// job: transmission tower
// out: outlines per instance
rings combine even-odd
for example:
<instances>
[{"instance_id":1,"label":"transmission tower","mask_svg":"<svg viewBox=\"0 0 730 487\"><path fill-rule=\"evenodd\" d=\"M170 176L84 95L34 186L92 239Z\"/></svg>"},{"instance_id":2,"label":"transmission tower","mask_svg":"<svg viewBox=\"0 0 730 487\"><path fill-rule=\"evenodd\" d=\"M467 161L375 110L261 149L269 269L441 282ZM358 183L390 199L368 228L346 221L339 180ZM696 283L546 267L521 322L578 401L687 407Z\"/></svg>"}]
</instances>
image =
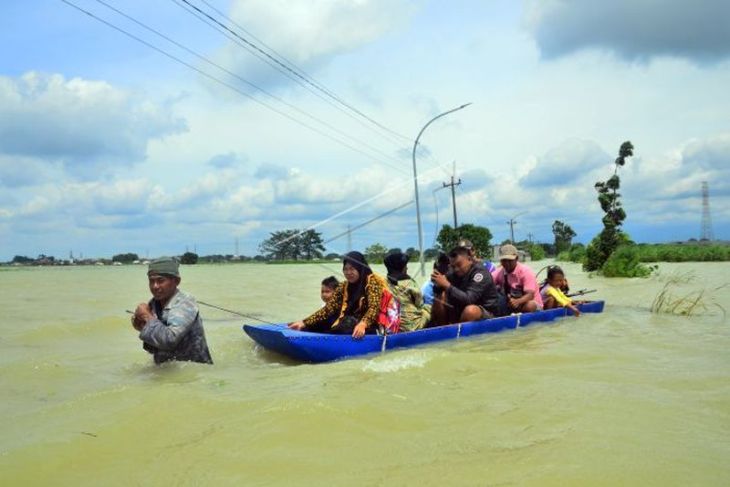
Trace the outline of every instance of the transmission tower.
<instances>
[{"instance_id":1,"label":"transmission tower","mask_svg":"<svg viewBox=\"0 0 730 487\"><path fill-rule=\"evenodd\" d=\"M708 184L705 180L702 184L702 215L701 230L700 241L710 241L714 240L709 203L709 191Z\"/></svg>"}]
</instances>

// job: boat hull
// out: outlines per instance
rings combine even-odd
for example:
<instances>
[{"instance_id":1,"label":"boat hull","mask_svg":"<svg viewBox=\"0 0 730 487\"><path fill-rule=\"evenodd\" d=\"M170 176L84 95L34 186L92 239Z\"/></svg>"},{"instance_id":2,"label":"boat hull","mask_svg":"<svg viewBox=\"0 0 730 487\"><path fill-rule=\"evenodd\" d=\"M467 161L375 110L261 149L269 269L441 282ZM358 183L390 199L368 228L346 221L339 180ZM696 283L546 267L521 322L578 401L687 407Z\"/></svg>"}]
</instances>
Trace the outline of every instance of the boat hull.
<instances>
[{"instance_id":1,"label":"boat hull","mask_svg":"<svg viewBox=\"0 0 730 487\"><path fill-rule=\"evenodd\" d=\"M497 333L504 330L527 326L535 323L548 322L573 314L570 310L563 308L555 309L443 326L385 336L375 335L367 335L357 341L348 335L335 335L292 330L284 324L243 325L243 330L257 343L264 348L300 361L317 363L364 355L465 337L486 334ZM605 301L595 301L577 305L582 313L602 313Z\"/></svg>"}]
</instances>

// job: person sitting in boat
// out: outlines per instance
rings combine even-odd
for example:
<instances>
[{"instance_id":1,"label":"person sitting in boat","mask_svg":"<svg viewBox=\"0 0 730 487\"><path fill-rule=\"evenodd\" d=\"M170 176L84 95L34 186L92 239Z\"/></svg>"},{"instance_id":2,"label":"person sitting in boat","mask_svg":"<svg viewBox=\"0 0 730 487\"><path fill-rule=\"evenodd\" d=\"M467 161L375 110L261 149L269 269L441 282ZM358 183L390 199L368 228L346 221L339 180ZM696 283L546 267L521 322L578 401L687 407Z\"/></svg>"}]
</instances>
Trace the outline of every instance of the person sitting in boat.
<instances>
[{"instance_id":1,"label":"person sitting in boat","mask_svg":"<svg viewBox=\"0 0 730 487\"><path fill-rule=\"evenodd\" d=\"M500 247L499 254L501 267L492 273L494 283L503 292L505 308L505 312L509 313L520 312L531 312L542 309L543 304L535 274L528 266L518 261L518 251L514 245L507 244Z\"/></svg>"},{"instance_id":2,"label":"person sitting in boat","mask_svg":"<svg viewBox=\"0 0 730 487\"><path fill-rule=\"evenodd\" d=\"M567 279L564 275L561 285L559 289L562 293L567 294L570 290L569 284ZM548 284L550 279L546 278L541 282L539 284L539 288L541 295L543 299L543 303L545 306L545 299L543 291ZM537 272L537 277L543 269L547 269L549 274L550 270L554 268L561 272L563 272L561 267L556 265L549 265ZM548 309L547 307L543 309Z\"/></svg>"},{"instance_id":3,"label":"person sitting in boat","mask_svg":"<svg viewBox=\"0 0 730 487\"><path fill-rule=\"evenodd\" d=\"M330 276L324 279L323 279L321 283L320 296L324 306L331 298L336 290L340 283L335 276Z\"/></svg>"},{"instance_id":4,"label":"person sitting in boat","mask_svg":"<svg viewBox=\"0 0 730 487\"><path fill-rule=\"evenodd\" d=\"M547 278L547 284L541 290L541 295L545 310L561 307L569 308L575 316L579 316L580 312L573 302L562 290L565 285L565 276L563 270L557 266L548 267Z\"/></svg>"},{"instance_id":5,"label":"person sitting in boat","mask_svg":"<svg viewBox=\"0 0 730 487\"><path fill-rule=\"evenodd\" d=\"M352 338L360 338L367 333L376 333L382 296L387 284L383 278L373 273L366 261L364 256L359 252L354 251L346 254L343 260L343 272L345 279L337 288L332 297L324 307L302 320L293 322L288 325L290 329L324 332L336 334L352 334Z\"/></svg>"},{"instance_id":6,"label":"person sitting in boat","mask_svg":"<svg viewBox=\"0 0 730 487\"><path fill-rule=\"evenodd\" d=\"M469 252L469 256L475 260L481 261L485 269L491 274L497 267L488 259L484 259L479 253L473 246L473 245L469 240L463 239L462 241L467 243Z\"/></svg>"},{"instance_id":7,"label":"person sitting in boat","mask_svg":"<svg viewBox=\"0 0 730 487\"><path fill-rule=\"evenodd\" d=\"M147 303L142 303L138 305L131 320L133 326L139 333L139 337L143 342L143 348L153 355L156 364L172 360L185 361L213 364L206 340L203 325L196 302L193 296L178 289L181 280L178 260L168 257L163 257L150 262L148 270L149 289L154 298Z\"/></svg>"},{"instance_id":8,"label":"person sitting in boat","mask_svg":"<svg viewBox=\"0 0 730 487\"><path fill-rule=\"evenodd\" d=\"M442 290L435 287L433 281L430 279L422 286L421 291L423 296L424 304L432 305L434 300L434 294L440 294ZM441 251L433 265L433 269L438 271L442 274L446 274L449 269L449 256L442 252Z\"/></svg>"},{"instance_id":9,"label":"person sitting in boat","mask_svg":"<svg viewBox=\"0 0 730 487\"><path fill-rule=\"evenodd\" d=\"M479 260L475 259L472 249L473 245L467 240L460 240L449 253L450 269L448 273L444 274L436 270L432 273L431 278L435 286L443 290L440 295L435 297L432 309L432 319L434 325L440 325L485 319L496 316L499 309L498 293L490 274Z\"/></svg>"},{"instance_id":10,"label":"person sitting in boat","mask_svg":"<svg viewBox=\"0 0 730 487\"><path fill-rule=\"evenodd\" d=\"M400 331L414 331L424 328L431 318L431 306L424 303L423 296L415 281L407 273L408 256L401 252L395 252L385 257L384 262L387 272L387 280L389 288L400 304Z\"/></svg>"}]
</instances>

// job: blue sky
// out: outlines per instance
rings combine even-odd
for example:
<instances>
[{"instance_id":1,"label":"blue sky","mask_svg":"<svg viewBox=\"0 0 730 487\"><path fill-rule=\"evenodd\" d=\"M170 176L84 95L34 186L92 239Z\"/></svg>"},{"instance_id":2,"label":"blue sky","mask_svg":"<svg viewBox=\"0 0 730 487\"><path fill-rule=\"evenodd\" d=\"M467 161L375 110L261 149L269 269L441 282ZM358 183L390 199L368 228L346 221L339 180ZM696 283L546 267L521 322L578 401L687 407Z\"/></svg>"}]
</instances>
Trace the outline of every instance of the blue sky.
<instances>
[{"instance_id":1,"label":"blue sky","mask_svg":"<svg viewBox=\"0 0 730 487\"><path fill-rule=\"evenodd\" d=\"M200 254L233 253L236 238L242 254L253 255L270 231L313 226L327 239L413 199L411 142L430 117L470 101L473 105L437 121L424 133L418 164L425 245L431 245L438 225L452 221L449 192L437 189L454 174L463 181L456 194L460 221L489 226L497 242L509 237L506 221L517 214L516 237L552 242L551 225L556 218L570 224L584 243L599 231L601 214L592 184L611 175L617 149L625 139L634 142L635 155L621 171L623 200L628 216L624 227L637 242L658 242L700 237L701 181L709 181L714 237L730 240L730 6L724 1L673 2L629 1L422 1L376 0L342 1L186 0L213 15L212 5L248 32L240 35L287 58L344 102L396 133L386 132L340 104L287 78L181 7L182 0L151 2L139 0L68 0L229 85L224 86L56 0L8 1L0 24L0 261L21 254L107 256L126 251L150 256L196 250ZM354 233L353 246L361 249L377 241L391 247L417 246L415 209L412 205ZM201 55L202 59L158 37L107 7L106 3ZM348 243L343 238L328 244L329 251L344 252Z\"/></svg>"}]
</instances>

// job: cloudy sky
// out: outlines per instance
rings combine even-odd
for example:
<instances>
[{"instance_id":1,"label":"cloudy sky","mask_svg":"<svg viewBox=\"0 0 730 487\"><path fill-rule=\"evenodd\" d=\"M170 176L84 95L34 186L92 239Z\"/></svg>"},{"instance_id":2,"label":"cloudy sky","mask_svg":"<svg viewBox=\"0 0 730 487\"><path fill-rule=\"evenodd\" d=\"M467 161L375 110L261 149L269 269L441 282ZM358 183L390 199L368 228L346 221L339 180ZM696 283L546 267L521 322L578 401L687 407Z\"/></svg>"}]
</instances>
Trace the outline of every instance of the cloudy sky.
<instances>
[{"instance_id":1,"label":"cloudy sky","mask_svg":"<svg viewBox=\"0 0 730 487\"><path fill-rule=\"evenodd\" d=\"M435 121L424 133L417 159L425 246L432 245L438 225L451 222L450 193L441 186L454 174L463 181L456 192L459 221L488 226L498 242L510 236L506 221L516 216L515 238L552 241L551 224L556 218L569 223L586 243L600 230L600 211L593 184L610 176L617 150L626 139L635 145L635 155L620 172L628 233L639 242L682 240L701 236L701 181L709 181L714 237L730 240L730 4L726 0L589 2L577 0L514 1L298 0L6 0L0 22L0 260L40 254L108 257L121 251L153 256L195 250L200 254L234 253L237 238L240 254L253 255L270 231L314 226L326 239L414 200L411 152L416 134L433 116L471 101L472 105ZM353 233L353 247L361 249L378 241L390 247L417 246L415 205L409 205ZM328 251L346 251L346 237L329 242Z\"/></svg>"}]
</instances>

